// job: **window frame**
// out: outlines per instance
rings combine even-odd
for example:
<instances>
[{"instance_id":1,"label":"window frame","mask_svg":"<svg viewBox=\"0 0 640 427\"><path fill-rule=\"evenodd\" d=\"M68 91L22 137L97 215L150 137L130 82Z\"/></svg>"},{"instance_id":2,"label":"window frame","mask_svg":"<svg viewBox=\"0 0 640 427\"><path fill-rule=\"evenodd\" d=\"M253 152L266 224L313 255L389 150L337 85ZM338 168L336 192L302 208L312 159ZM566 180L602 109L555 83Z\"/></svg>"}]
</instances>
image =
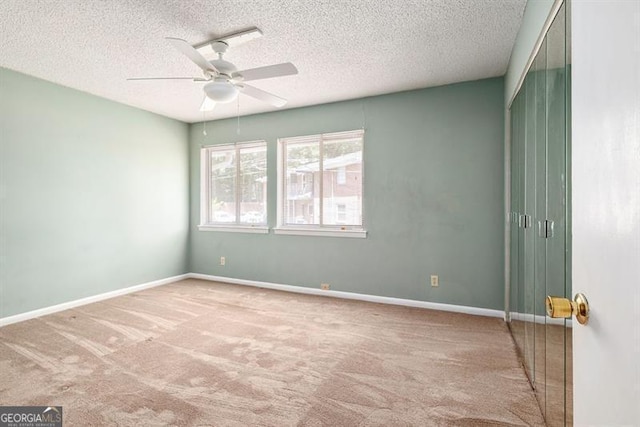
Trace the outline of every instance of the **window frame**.
<instances>
[{"instance_id":1,"label":"window frame","mask_svg":"<svg viewBox=\"0 0 640 427\"><path fill-rule=\"evenodd\" d=\"M277 226L273 229L275 234L315 236L367 238L367 233L365 226L364 180L365 172L364 128L357 130L278 138L277 144ZM362 146L361 166L361 225L323 224L323 200L324 196L323 179L320 179L319 188L319 208L320 212L319 219L320 224L285 224L286 182L286 143L300 143L316 139L319 139L318 170L323 173L324 152L323 148L324 140L330 140L341 137L348 138L360 137Z\"/></svg>"},{"instance_id":2,"label":"window frame","mask_svg":"<svg viewBox=\"0 0 640 427\"><path fill-rule=\"evenodd\" d=\"M200 222L198 226L198 230L203 231L214 231L237 232L266 234L269 232L268 221L268 204L265 208L265 222L258 224L244 223L240 222L241 215L241 201L242 197L241 187L242 183L240 177L243 175L240 167L240 154L242 149L251 148L264 148L266 156L268 148L266 140L255 140L241 142L209 145L201 147L200 158L201 167L200 186ZM235 196L235 212L236 222L231 223L223 222L210 222L211 214L211 153L217 151L230 151L235 150L235 162L236 174L234 186ZM268 200L268 186L264 189L267 193L265 198ZM265 176L268 180L268 167ZM268 165L268 158L266 162Z\"/></svg>"}]
</instances>

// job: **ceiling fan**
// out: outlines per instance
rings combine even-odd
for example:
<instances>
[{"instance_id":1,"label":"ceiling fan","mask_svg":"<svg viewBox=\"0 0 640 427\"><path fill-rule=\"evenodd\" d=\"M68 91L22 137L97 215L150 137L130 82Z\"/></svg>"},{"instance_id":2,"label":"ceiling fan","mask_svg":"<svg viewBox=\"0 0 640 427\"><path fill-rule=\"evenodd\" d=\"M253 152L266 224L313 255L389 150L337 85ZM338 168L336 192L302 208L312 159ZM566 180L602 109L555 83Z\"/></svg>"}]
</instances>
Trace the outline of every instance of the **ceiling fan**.
<instances>
[{"instance_id":1,"label":"ceiling fan","mask_svg":"<svg viewBox=\"0 0 640 427\"><path fill-rule=\"evenodd\" d=\"M205 95L200 111L211 111L217 103L229 103L236 99L240 92L277 107L281 107L286 104L287 100L247 84L244 82L298 74L298 69L291 63L284 63L238 71L234 64L222 59L229 47L262 36L262 32L256 28L233 34L194 46L182 39L167 37L166 40L176 49L202 69L204 77L154 77L130 78L126 80L183 80L188 79L197 82L207 82L203 87ZM208 47L219 57L210 61L206 59L200 51Z\"/></svg>"}]
</instances>

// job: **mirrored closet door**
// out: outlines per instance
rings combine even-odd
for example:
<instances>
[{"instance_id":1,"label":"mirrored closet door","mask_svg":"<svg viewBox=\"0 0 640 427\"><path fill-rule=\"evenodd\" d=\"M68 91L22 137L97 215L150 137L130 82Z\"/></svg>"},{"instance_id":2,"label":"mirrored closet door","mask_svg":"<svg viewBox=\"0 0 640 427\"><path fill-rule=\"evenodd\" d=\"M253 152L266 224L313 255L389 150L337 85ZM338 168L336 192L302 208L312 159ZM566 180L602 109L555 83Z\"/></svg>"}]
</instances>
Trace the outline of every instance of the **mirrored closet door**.
<instances>
[{"instance_id":1,"label":"mirrored closet door","mask_svg":"<svg viewBox=\"0 0 640 427\"><path fill-rule=\"evenodd\" d=\"M571 375L571 320L549 318L545 311L545 299L547 295L571 297L570 268L569 208L570 192L568 179L570 175L569 154L569 97L570 77L567 4L559 10L540 47L510 107L511 129L510 196L510 266L510 327L514 340L548 426L571 425L572 416Z\"/></svg>"}]
</instances>

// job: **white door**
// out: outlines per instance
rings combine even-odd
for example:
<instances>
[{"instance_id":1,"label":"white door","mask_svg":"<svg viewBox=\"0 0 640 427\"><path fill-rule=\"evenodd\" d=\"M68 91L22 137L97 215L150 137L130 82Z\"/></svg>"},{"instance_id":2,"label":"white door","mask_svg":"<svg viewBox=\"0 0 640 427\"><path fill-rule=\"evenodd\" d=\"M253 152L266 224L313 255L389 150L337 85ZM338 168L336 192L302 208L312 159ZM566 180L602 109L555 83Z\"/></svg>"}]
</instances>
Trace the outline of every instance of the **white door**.
<instances>
[{"instance_id":1,"label":"white door","mask_svg":"<svg viewBox=\"0 0 640 427\"><path fill-rule=\"evenodd\" d=\"M573 292L583 292L589 300L592 311L588 325L582 326L574 322L573 332L574 390L574 425L640 426L640 0L574 0L572 4L572 82Z\"/></svg>"}]
</instances>

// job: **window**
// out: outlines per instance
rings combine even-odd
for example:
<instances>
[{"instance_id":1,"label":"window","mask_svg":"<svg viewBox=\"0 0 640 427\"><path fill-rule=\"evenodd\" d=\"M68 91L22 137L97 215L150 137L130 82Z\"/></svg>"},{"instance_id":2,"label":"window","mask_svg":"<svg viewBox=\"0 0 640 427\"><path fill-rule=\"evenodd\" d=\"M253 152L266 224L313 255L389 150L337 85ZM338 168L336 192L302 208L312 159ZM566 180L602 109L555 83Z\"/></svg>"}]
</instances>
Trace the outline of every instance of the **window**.
<instances>
[{"instance_id":1,"label":"window","mask_svg":"<svg viewBox=\"0 0 640 427\"><path fill-rule=\"evenodd\" d=\"M243 231L252 232L268 232L267 223L267 176L266 141L254 141L241 143L210 146L202 148L201 153L202 171L201 194L201 217L200 230Z\"/></svg>"},{"instance_id":2,"label":"window","mask_svg":"<svg viewBox=\"0 0 640 427\"><path fill-rule=\"evenodd\" d=\"M344 166L340 167L339 167L337 171L337 183L341 185L347 184L346 183L346 167Z\"/></svg>"},{"instance_id":3,"label":"window","mask_svg":"<svg viewBox=\"0 0 640 427\"><path fill-rule=\"evenodd\" d=\"M367 237L363 227L362 203L363 183L363 130L278 139L278 226L274 232L281 234L302 234L359 237Z\"/></svg>"},{"instance_id":4,"label":"window","mask_svg":"<svg viewBox=\"0 0 640 427\"><path fill-rule=\"evenodd\" d=\"M347 218L346 211L346 204L337 204L336 219L336 223L339 224L346 224L346 216Z\"/></svg>"}]
</instances>

